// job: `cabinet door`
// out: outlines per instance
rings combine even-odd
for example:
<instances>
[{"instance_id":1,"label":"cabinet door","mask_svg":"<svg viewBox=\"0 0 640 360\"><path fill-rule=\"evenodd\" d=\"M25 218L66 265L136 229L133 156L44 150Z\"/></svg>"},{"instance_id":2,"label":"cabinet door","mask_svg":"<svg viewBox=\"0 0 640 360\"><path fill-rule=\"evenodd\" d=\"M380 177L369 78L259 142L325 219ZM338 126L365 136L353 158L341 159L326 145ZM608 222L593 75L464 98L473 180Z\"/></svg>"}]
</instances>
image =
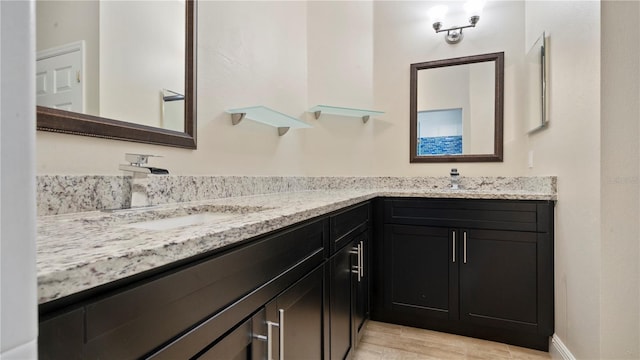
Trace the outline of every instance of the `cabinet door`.
<instances>
[{"instance_id":1,"label":"cabinet door","mask_svg":"<svg viewBox=\"0 0 640 360\"><path fill-rule=\"evenodd\" d=\"M456 243L457 232L446 228L400 225L385 225L385 234L383 242L383 305L387 314L393 318L399 315L403 318L410 319L418 325L426 325L430 319L449 320L458 319L458 290L457 286L459 257Z\"/></svg>"},{"instance_id":2,"label":"cabinet door","mask_svg":"<svg viewBox=\"0 0 640 360\"><path fill-rule=\"evenodd\" d=\"M323 359L323 328L329 324L323 324L323 304L324 298L323 267L320 266L286 290L266 305L267 321L272 324L272 336L268 341L272 345L273 359Z\"/></svg>"},{"instance_id":3,"label":"cabinet door","mask_svg":"<svg viewBox=\"0 0 640 360\"><path fill-rule=\"evenodd\" d=\"M508 231L478 230L461 230L462 256L460 267L460 304L461 320L494 327L535 332L537 331L537 245L535 233Z\"/></svg>"},{"instance_id":4,"label":"cabinet door","mask_svg":"<svg viewBox=\"0 0 640 360\"><path fill-rule=\"evenodd\" d=\"M344 359L352 348L353 334L352 307L355 290L354 279L357 279L357 262L357 243L352 241L341 249L330 258L331 279L330 288L330 321L331 327L330 331L331 359L336 360Z\"/></svg>"}]
</instances>

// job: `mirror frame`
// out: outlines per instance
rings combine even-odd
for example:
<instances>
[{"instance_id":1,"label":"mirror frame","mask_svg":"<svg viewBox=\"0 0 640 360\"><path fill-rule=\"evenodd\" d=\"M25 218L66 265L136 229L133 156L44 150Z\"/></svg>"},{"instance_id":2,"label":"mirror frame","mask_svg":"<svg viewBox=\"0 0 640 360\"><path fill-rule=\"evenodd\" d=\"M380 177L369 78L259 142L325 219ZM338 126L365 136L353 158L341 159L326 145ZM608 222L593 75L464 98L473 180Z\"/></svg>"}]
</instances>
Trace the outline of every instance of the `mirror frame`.
<instances>
[{"instance_id":1,"label":"mirror frame","mask_svg":"<svg viewBox=\"0 0 640 360\"><path fill-rule=\"evenodd\" d=\"M410 163L445 162L503 162L503 126L504 82L504 52L497 52L485 54L455 58L411 64L410 72ZM494 108L495 119L494 132L494 154L489 154L435 155L425 156L418 156L417 151L417 89L418 71L421 70L483 62L489 62L491 61L495 62L495 93L494 97L495 101Z\"/></svg>"},{"instance_id":2,"label":"mirror frame","mask_svg":"<svg viewBox=\"0 0 640 360\"><path fill-rule=\"evenodd\" d=\"M197 128L196 115L196 63L197 7L196 0L186 0L185 60L185 131L181 132L91 115L39 106L36 106L37 112L37 130L104 138L191 149L197 149L196 132Z\"/></svg>"}]
</instances>

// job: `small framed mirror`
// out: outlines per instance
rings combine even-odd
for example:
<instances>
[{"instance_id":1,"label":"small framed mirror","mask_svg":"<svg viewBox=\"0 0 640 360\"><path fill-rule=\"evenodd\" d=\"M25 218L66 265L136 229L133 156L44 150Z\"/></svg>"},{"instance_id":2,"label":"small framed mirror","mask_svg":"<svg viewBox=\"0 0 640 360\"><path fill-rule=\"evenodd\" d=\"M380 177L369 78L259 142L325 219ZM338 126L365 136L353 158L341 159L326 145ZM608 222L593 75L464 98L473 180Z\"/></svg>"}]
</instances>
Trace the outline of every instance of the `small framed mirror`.
<instances>
[{"instance_id":1,"label":"small framed mirror","mask_svg":"<svg viewBox=\"0 0 640 360\"><path fill-rule=\"evenodd\" d=\"M546 115L546 103L547 99L546 92L546 39L544 31L528 52L526 56L526 68L527 76L526 81L527 103L527 129L528 133L533 133L546 127L548 123L548 119Z\"/></svg>"},{"instance_id":2,"label":"small framed mirror","mask_svg":"<svg viewBox=\"0 0 640 360\"><path fill-rule=\"evenodd\" d=\"M486 54L411 64L410 83L410 162L503 162L503 107L504 85L504 52Z\"/></svg>"}]
</instances>

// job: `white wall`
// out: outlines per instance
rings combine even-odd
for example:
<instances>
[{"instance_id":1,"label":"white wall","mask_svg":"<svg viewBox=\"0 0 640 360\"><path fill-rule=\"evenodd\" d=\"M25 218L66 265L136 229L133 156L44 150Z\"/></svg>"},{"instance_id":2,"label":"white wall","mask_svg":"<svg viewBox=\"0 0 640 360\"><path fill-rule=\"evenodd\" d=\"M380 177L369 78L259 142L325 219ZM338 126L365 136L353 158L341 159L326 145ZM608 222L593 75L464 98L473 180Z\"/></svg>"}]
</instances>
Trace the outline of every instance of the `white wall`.
<instances>
[{"instance_id":1,"label":"white wall","mask_svg":"<svg viewBox=\"0 0 640 360\"><path fill-rule=\"evenodd\" d=\"M36 255L35 230L36 211L35 204L35 161L34 157L35 129L35 35L32 21L35 11L35 4L31 1L1 1L0 6L0 126L2 130L0 134L0 248L0 358L8 360L15 359L37 359L37 306L35 253Z\"/></svg>"},{"instance_id":2,"label":"white wall","mask_svg":"<svg viewBox=\"0 0 640 360\"><path fill-rule=\"evenodd\" d=\"M601 74L602 81L601 94L601 193L602 203L601 255L602 263L600 307L601 317L601 359L640 359L640 268L639 264L640 240L640 184L639 180L640 172L640 40L640 3L633 1L606 1L602 3Z\"/></svg>"},{"instance_id":3,"label":"white wall","mask_svg":"<svg viewBox=\"0 0 640 360\"><path fill-rule=\"evenodd\" d=\"M600 175L601 168L600 145L600 3L593 1L526 1L526 42L522 45L521 52L527 50L544 30L548 36L549 62L548 81L550 122L548 129L528 137L527 148L534 151L534 167L527 172L531 175L557 174L559 199L556 208L555 245L555 333L578 359L594 359L600 357L601 323L600 305L601 283L601 234Z\"/></svg>"}]
</instances>

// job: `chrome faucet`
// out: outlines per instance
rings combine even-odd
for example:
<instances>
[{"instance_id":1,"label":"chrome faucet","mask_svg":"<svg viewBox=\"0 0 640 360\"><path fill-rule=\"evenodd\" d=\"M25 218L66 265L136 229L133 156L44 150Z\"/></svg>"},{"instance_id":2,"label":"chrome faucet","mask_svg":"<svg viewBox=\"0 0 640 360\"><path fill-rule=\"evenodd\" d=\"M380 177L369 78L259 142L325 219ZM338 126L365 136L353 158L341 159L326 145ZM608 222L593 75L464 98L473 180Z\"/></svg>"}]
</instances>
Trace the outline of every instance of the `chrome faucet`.
<instances>
[{"instance_id":1,"label":"chrome faucet","mask_svg":"<svg viewBox=\"0 0 640 360\"><path fill-rule=\"evenodd\" d=\"M125 160L130 164L120 164L119 169L123 171L129 171L134 173L145 174L167 174L169 173L166 169L162 169L153 167L143 166L147 164L149 157L162 157L160 156L144 154L139 154L125 153Z\"/></svg>"},{"instance_id":2,"label":"chrome faucet","mask_svg":"<svg viewBox=\"0 0 640 360\"><path fill-rule=\"evenodd\" d=\"M158 157L160 156L141 154L137 154L125 153L125 159L129 164L119 164L119 170L125 171L133 173L131 192L131 197L130 208L150 206L147 196L148 174L169 174L168 170L148 166L144 166L147 164L149 157Z\"/></svg>"},{"instance_id":3,"label":"chrome faucet","mask_svg":"<svg viewBox=\"0 0 640 360\"><path fill-rule=\"evenodd\" d=\"M450 173L451 179L451 189L455 190L459 189L459 174L457 170L457 168L452 168Z\"/></svg>"}]
</instances>

